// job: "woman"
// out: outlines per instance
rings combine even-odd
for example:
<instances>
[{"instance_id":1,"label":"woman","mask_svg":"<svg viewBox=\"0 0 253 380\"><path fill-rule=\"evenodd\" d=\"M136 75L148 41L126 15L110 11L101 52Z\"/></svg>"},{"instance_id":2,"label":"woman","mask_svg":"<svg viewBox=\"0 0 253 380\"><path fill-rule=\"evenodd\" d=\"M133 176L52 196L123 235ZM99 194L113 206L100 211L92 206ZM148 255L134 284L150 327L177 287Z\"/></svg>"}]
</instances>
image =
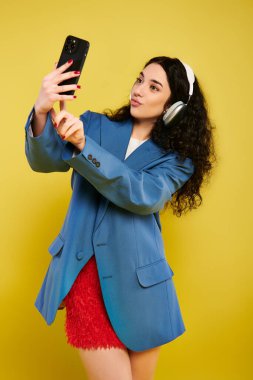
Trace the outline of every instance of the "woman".
<instances>
[{"instance_id":1,"label":"woman","mask_svg":"<svg viewBox=\"0 0 253 380\"><path fill-rule=\"evenodd\" d=\"M25 152L32 170L40 172L67 171L72 168L71 184L73 192L67 215L61 230L48 249L52 259L35 304L49 325L53 322L58 309L66 308L66 332L68 343L77 348L90 379L145 380L153 379L155 369L161 345L174 339L185 331L172 277L174 273L166 260L158 212L170 206L177 216L199 206L201 202L200 188L204 178L210 176L214 157L212 126L208 117L204 98L197 79L190 67L179 60L161 56L148 61L132 87L129 103L114 112L99 113L87 111L78 118L66 111L65 101L74 99L73 95L61 95L61 92L81 88L76 85L57 86L64 80L80 74L76 72L63 73L73 62L68 62L45 76L38 98L29 116L25 127L26 135ZM60 111L57 115L52 104L60 100Z\"/></svg>"}]
</instances>

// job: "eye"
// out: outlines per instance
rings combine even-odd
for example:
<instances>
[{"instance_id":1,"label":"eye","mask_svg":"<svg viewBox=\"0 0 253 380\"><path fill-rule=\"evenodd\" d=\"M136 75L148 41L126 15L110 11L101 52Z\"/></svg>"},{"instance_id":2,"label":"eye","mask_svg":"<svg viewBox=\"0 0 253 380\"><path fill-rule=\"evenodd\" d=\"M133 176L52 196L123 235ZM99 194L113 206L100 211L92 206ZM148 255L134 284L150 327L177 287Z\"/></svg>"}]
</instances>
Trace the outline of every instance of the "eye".
<instances>
[{"instance_id":1,"label":"eye","mask_svg":"<svg viewBox=\"0 0 253 380\"><path fill-rule=\"evenodd\" d=\"M149 86L157 91L159 91L159 89L155 86L153 85Z\"/></svg>"},{"instance_id":2,"label":"eye","mask_svg":"<svg viewBox=\"0 0 253 380\"><path fill-rule=\"evenodd\" d=\"M159 88L158 89L155 85L151 85L150 87L151 89L156 91L160 91ZM141 83L142 82L142 78L138 77L136 79L136 83Z\"/></svg>"}]
</instances>

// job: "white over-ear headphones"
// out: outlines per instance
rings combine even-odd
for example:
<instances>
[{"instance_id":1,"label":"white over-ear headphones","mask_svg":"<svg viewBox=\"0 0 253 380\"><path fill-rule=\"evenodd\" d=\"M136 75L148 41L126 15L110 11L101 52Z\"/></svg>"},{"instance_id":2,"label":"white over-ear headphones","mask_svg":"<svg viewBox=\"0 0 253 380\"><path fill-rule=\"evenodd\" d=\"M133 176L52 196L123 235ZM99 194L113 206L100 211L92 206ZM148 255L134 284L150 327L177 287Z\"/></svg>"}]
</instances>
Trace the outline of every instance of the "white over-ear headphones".
<instances>
[{"instance_id":1,"label":"white over-ear headphones","mask_svg":"<svg viewBox=\"0 0 253 380\"><path fill-rule=\"evenodd\" d=\"M185 63L181 62L185 68L189 84L189 97L187 103L182 102L184 101L179 101L171 105L168 109L164 111L163 119L164 123L166 126L170 124L179 114L181 112L186 108L190 98L193 93L193 84L195 80L195 76L193 71L190 66Z\"/></svg>"}]
</instances>

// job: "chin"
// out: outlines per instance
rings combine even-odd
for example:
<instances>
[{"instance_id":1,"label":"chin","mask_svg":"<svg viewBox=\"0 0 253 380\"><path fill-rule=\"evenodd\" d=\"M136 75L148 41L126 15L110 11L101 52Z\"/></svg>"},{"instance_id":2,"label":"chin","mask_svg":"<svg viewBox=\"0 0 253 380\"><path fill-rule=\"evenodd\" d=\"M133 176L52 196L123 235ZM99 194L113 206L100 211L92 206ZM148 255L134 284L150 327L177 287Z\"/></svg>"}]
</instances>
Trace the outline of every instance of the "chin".
<instances>
[{"instance_id":1,"label":"chin","mask_svg":"<svg viewBox=\"0 0 253 380\"><path fill-rule=\"evenodd\" d=\"M130 107L130 112L131 116L135 117L136 113L134 112L136 111L131 108L133 107Z\"/></svg>"},{"instance_id":2,"label":"chin","mask_svg":"<svg viewBox=\"0 0 253 380\"><path fill-rule=\"evenodd\" d=\"M130 112L132 116L137 116L135 117L139 116L137 117L142 117L144 116L145 118L145 115L142 115L142 112L139 112L138 109L131 106L130 107Z\"/></svg>"},{"instance_id":3,"label":"chin","mask_svg":"<svg viewBox=\"0 0 253 380\"><path fill-rule=\"evenodd\" d=\"M155 119L154 115L149 115L146 113L137 109L137 108L132 107L131 106L130 111L131 116L132 116L140 120L145 120L150 119L151 121L154 117Z\"/></svg>"}]
</instances>

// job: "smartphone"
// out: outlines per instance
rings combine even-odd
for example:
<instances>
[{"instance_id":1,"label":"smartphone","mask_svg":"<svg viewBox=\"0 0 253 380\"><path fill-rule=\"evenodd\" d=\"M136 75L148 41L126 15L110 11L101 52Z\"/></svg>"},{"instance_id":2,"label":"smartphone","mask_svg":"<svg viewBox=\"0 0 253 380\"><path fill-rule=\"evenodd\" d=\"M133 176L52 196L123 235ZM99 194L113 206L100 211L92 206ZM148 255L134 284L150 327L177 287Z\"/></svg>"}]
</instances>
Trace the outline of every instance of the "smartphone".
<instances>
[{"instance_id":1,"label":"smartphone","mask_svg":"<svg viewBox=\"0 0 253 380\"><path fill-rule=\"evenodd\" d=\"M68 35L65 40L63 48L58 62L57 67L61 66L66 63L69 59L73 59L73 62L68 69L64 71L64 73L70 71L80 71L82 74L82 69L87 56L90 44L89 42L83 39L70 35ZM76 77L70 78L59 83L58 85L62 85L77 84L81 74ZM73 95L75 92L75 90L70 90L68 91L62 92L59 94L69 95Z\"/></svg>"}]
</instances>

